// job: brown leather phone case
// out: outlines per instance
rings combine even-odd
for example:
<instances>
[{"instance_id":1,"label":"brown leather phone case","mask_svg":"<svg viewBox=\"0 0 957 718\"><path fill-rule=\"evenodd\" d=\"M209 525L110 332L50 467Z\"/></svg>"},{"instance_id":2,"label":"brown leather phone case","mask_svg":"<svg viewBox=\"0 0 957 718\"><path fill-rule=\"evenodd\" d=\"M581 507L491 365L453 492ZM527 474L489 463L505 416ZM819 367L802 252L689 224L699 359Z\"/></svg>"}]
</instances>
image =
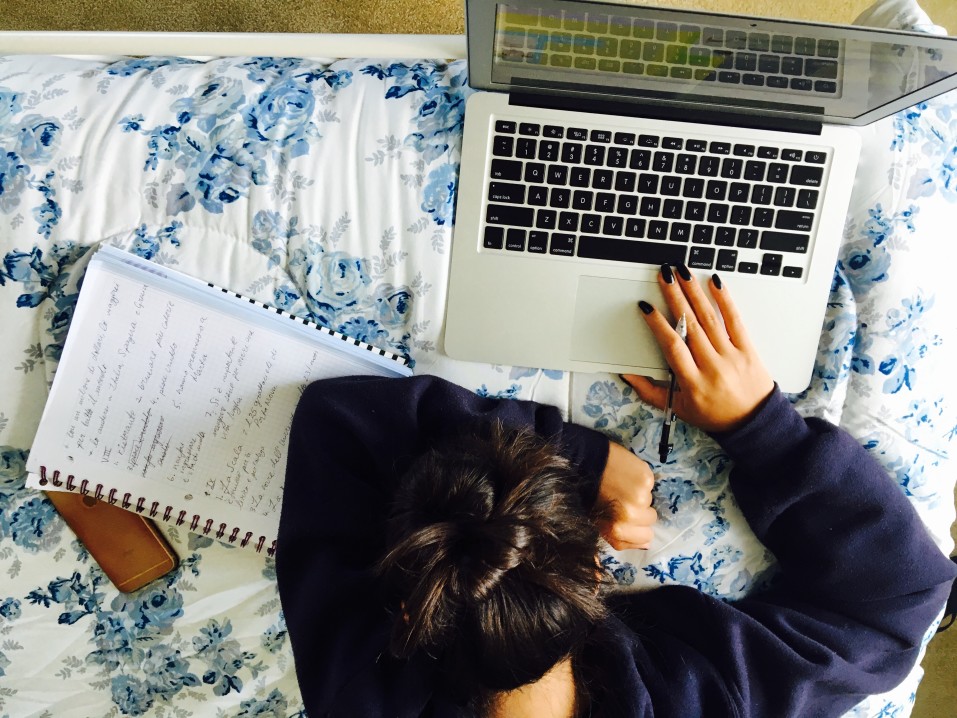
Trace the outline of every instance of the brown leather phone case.
<instances>
[{"instance_id":1,"label":"brown leather phone case","mask_svg":"<svg viewBox=\"0 0 957 718\"><path fill-rule=\"evenodd\" d=\"M151 520L92 497L62 492L45 492L47 496L117 589L124 592L131 592L166 574L179 564L176 554Z\"/></svg>"}]
</instances>

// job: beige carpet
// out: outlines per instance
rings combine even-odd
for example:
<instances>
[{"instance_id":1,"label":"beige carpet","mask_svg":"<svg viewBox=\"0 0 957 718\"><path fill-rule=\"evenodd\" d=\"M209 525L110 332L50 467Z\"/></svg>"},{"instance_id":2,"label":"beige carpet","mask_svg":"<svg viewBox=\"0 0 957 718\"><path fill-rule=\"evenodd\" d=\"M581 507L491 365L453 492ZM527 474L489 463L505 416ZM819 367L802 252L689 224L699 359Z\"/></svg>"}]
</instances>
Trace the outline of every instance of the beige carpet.
<instances>
[{"instance_id":1,"label":"beige carpet","mask_svg":"<svg viewBox=\"0 0 957 718\"><path fill-rule=\"evenodd\" d=\"M0 0L0 30L67 30L287 32L460 34L464 32L463 0L432 0L425 2L391 0L179 0L158 3L152 0L13 0ZM645 0L644 4L696 7L706 10L789 17L818 21L850 23L872 0L778 0L774 3L757 0ZM923 665L927 671L917 697L913 718L954 718L957 714L957 626L932 640ZM953 0L922 0L921 5L937 23L957 35L957 2Z\"/></svg>"},{"instance_id":2,"label":"beige carpet","mask_svg":"<svg viewBox=\"0 0 957 718\"><path fill-rule=\"evenodd\" d=\"M0 30L112 30L277 32L392 33L458 34L464 32L463 0L431 0L427 2L411 2L407 0L201 0L168 0L164 3L141 0L4 0L0 4ZM644 4L693 7L720 12L736 11L756 15L769 15L850 23L872 0L779 0L772 2L757 0L644 0ZM923 0L922 5L938 23L957 34L957 4L952 0Z\"/></svg>"}]
</instances>

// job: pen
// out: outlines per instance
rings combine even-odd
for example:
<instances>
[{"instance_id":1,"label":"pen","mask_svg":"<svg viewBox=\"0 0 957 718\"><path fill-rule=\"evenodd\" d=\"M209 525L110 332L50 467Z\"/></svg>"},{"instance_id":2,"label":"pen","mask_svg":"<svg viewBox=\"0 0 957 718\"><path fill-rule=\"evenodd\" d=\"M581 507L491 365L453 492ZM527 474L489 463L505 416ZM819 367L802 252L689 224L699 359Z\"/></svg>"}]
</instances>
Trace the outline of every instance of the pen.
<instances>
[{"instance_id":1,"label":"pen","mask_svg":"<svg viewBox=\"0 0 957 718\"><path fill-rule=\"evenodd\" d=\"M673 446L670 442L670 436L671 426L674 420L673 401L676 388L676 374L672 371L669 387L662 431L659 447L659 456L661 463L665 463L670 452ZM687 326L685 314L682 314L675 328L683 342L687 340Z\"/></svg>"}]
</instances>

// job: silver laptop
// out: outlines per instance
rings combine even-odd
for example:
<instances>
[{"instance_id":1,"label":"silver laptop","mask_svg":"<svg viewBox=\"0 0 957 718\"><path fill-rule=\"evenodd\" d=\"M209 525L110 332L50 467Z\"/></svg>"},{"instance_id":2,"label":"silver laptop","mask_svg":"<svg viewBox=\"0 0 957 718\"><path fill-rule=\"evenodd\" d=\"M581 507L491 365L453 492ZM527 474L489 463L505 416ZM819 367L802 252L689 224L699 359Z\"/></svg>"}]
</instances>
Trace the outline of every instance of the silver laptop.
<instances>
[{"instance_id":1,"label":"silver laptop","mask_svg":"<svg viewBox=\"0 0 957 718\"><path fill-rule=\"evenodd\" d=\"M470 85L479 89L467 102L453 244L445 340L446 353L459 359L553 369L667 376L667 366L635 305L642 298L667 312L656 279L661 264L686 264L702 281L716 272L730 289L765 362L784 391L801 392L809 383L860 151L859 133L850 126L863 125L957 86L957 40L944 37L577 0L466 0Z\"/></svg>"}]
</instances>

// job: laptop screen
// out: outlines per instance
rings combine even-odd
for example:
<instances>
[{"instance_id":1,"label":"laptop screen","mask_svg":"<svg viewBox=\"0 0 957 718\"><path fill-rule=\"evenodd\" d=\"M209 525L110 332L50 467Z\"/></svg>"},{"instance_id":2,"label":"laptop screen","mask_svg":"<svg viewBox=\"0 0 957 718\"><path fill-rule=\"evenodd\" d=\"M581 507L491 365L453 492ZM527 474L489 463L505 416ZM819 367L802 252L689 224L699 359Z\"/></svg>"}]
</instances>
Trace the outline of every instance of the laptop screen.
<instances>
[{"instance_id":1,"label":"laptop screen","mask_svg":"<svg viewBox=\"0 0 957 718\"><path fill-rule=\"evenodd\" d=\"M829 25L574 0L511 0L499 3L471 0L468 7L470 85L483 89L564 95L585 101L589 98L798 118L845 124L865 124L957 86L957 39L918 33L892 32L859 27Z\"/></svg>"}]
</instances>

